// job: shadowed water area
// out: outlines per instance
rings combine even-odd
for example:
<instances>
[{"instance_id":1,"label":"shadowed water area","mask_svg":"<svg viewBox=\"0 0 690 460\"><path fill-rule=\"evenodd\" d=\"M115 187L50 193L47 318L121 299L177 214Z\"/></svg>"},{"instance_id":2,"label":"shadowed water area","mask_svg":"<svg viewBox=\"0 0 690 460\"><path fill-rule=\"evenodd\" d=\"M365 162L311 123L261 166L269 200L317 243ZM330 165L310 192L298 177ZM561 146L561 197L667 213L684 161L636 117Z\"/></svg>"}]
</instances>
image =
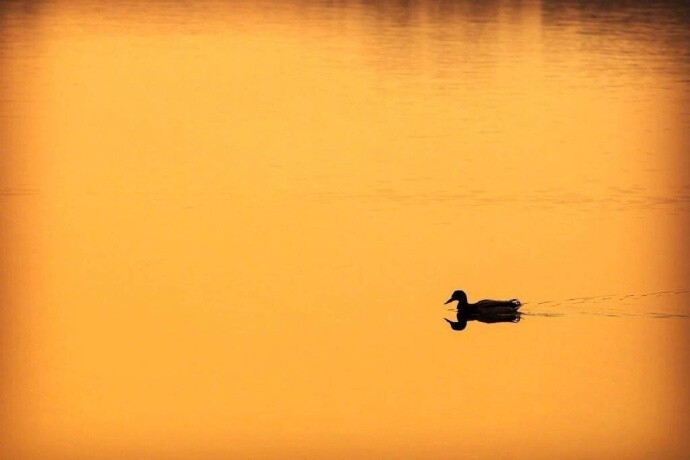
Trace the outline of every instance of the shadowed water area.
<instances>
[{"instance_id":1,"label":"shadowed water area","mask_svg":"<svg viewBox=\"0 0 690 460\"><path fill-rule=\"evenodd\" d=\"M0 391L0 454L14 459L442 458L685 458L690 448L687 375L690 352L688 232L690 220L690 9L686 2L472 1L210 1L111 2L53 0L0 2ZM452 331L442 318L456 315L442 304L453 290L464 289L471 300L519 298L521 321L488 323L470 318L464 331Z\"/></svg>"}]
</instances>

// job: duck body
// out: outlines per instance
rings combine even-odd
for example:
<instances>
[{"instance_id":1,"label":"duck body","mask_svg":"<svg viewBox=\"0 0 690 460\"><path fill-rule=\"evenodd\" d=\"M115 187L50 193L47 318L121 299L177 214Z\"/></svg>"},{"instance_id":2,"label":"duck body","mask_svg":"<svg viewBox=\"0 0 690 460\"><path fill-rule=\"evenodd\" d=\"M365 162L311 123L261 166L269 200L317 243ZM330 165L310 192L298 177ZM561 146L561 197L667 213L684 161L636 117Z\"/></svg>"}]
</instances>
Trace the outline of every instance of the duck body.
<instances>
[{"instance_id":1,"label":"duck body","mask_svg":"<svg viewBox=\"0 0 690 460\"><path fill-rule=\"evenodd\" d=\"M463 309L469 314L487 315L488 314L512 314L517 312L521 306L520 301L516 299L506 300L495 300L485 299L472 304L467 304L463 306L458 305L458 310Z\"/></svg>"}]
</instances>

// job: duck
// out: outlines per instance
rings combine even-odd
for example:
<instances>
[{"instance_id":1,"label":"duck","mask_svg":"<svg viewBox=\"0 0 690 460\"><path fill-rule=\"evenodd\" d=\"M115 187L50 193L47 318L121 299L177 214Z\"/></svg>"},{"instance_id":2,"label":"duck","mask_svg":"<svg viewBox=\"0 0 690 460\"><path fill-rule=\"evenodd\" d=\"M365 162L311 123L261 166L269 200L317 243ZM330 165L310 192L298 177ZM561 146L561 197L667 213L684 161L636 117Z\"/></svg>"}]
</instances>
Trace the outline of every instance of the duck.
<instances>
[{"instance_id":1,"label":"duck","mask_svg":"<svg viewBox=\"0 0 690 460\"><path fill-rule=\"evenodd\" d=\"M492 300L488 299L479 301L473 304L468 303L467 294L461 290L455 290L452 294L449 300L444 303L447 304L456 301L458 302L457 307L458 312L467 315L492 316L493 315L506 315L515 314L522 305L518 299L502 300Z\"/></svg>"},{"instance_id":2,"label":"duck","mask_svg":"<svg viewBox=\"0 0 690 460\"><path fill-rule=\"evenodd\" d=\"M518 311L522 304L518 299L502 300L492 300L488 299L479 301L473 304L469 304L465 292L461 290L456 290L445 304L458 300L457 317L457 321L452 321L446 318L443 319L450 325L452 330L461 331L465 329L468 321L476 321L484 323L514 322L519 322L522 316Z\"/></svg>"}]
</instances>

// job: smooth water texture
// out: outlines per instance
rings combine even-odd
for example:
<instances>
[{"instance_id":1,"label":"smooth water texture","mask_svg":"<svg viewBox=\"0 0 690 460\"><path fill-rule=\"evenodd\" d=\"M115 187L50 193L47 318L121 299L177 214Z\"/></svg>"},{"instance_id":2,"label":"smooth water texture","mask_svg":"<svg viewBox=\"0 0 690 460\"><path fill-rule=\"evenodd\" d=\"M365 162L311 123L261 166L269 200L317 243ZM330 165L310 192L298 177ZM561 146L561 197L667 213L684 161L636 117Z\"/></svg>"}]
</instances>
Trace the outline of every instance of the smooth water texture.
<instances>
[{"instance_id":1,"label":"smooth water texture","mask_svg":"<svg viewBox=\"0 0 690 460\"><path fill-rule=\"evenodd\" d=\"M173 458L684 458L690 448L687 380L690 321L687 232L690 225L690 11L684 2L468 1L323 1L75 2L4 1L0 7L0 274L2 278L2 452L16 459ZM465 289L471 300L520 298L524 315L519 323L470 323L464 331L452 331L442 319L455 314L442 304L454 289Z\"/></svg>"}]
</instances>

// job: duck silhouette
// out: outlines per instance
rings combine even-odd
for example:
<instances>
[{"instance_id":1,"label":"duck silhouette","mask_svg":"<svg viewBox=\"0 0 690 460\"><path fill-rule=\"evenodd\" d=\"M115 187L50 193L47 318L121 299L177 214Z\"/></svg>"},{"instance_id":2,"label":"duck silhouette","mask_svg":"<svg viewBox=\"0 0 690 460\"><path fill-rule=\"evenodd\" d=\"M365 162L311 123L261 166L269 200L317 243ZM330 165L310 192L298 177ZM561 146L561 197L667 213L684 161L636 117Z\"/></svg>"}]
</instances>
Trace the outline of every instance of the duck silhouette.
<instances>
[{"instance_id":1,"label":"duck silhouette","mask_svg":"<svg viewBox=\"0 0 690 460\"><path fill-rule=\"evenodd\" d=\"M477 321L485 323L512 322L519 322L521 314L518 311L522 304L518 299L502 300L492 300L488 299L479 301L473 304L468 303L467 296L463 290L456 290L445 304L457 301L457 321L452 321L444 318L450 325L453 330L464 330L468 321Z\"/></svg>"}]
</instances>

